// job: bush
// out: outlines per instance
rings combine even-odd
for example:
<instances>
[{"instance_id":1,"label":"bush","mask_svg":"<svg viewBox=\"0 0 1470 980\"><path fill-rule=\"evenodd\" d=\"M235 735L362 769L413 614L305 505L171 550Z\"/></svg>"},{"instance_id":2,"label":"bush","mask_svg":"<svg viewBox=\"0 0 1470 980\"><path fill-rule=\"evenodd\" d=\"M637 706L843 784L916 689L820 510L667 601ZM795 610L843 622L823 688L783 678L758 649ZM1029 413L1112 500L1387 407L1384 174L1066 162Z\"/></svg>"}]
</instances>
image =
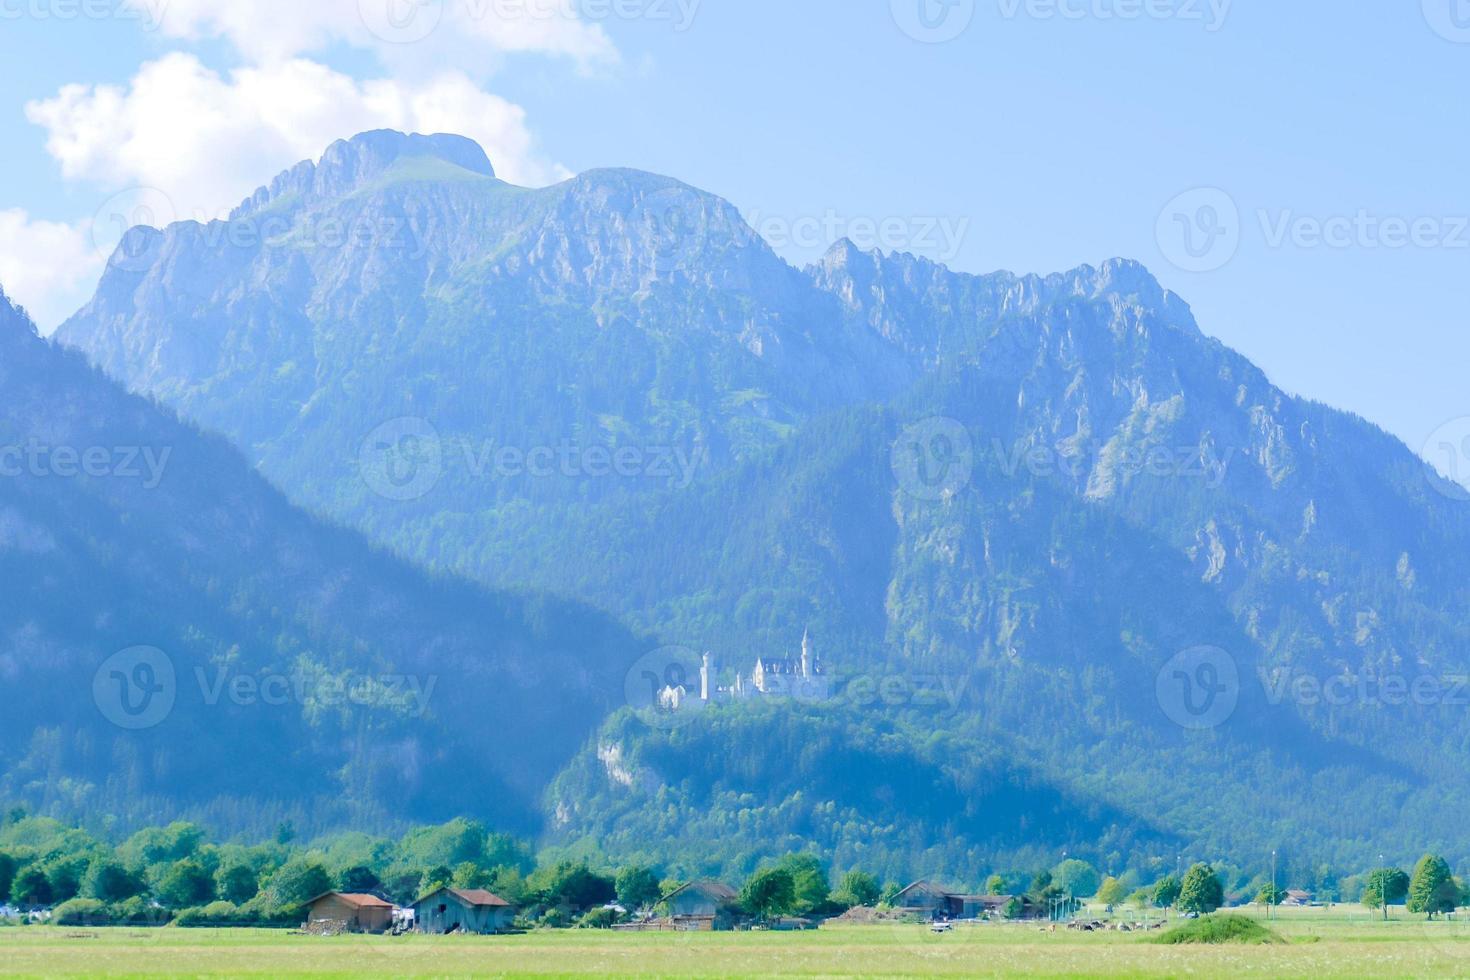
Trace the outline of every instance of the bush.
<instances>
[{"instance_id":1,"label":"bush","mask_svg":"<svg viewBox=\"0 0 1470 980\"><path fill-rule=\"evenodd\" d=\"M621 917L617 910L609 908L597 908L586 913L578 922L578 928L610 929L613 925L617 924Z\"/></svg>"},{"instance_id":2,"label":"bush","mask_svg":"<svg viewBox=\"0 0 1470 980\"><path fill-rule=\"evenodd\" d=\"M566 928L570 926L572 921L572 914L565 909L560 907L553 907L546 910L539 920L539 926L550 928Z\"/></svg>"},{"instance_id":3,"label":"bush","mask_svg":"<svg viewBox=\"0 0 1470 980\"><path fill-rule=\"evenodd\" d=\"M161 926L171 921L172 915L168 910L159 907L139 896L135 896L122 901L110 904L108 910L114 925L146 926Z\"/></svg>"},{"instance_id":4,"label":"bush","mask_svg":"<svg viewBox=\"0 0 1470 980\"><path fill-rule=\"evenodd\" d=\"M101 926L111 924L111 919L105 904L97 899L85 898L74 898L60 904L53 910L52 921L55 925L70 926Z\"/></svg>"},{"instance_id":5,"label":"bush","mask_svg":"<svg viewBox=\"0 0 1470 980\"><path fill-rule=\"evenodd\" d=\"M212 926L234 924L240 920L240 908L232 902L220 900L201 907L190 908L179 913L176 922L180 927Z\"/></svg>"},{"instance_id":6,"label":"bush","mask_svg":"<svg viewBox=\"0 0 1470 980\"><path fill-rule=\"evenodd\" d=\"M166 910L155 907L138 896L115 903L107 903L91 898L75 898L58 905L53 911L51 923L63 926L157 926L166 924L170 919L170 914Z\"/></svg>"},{"instance_id":7,"label":"bush","mask_svg":"<svg viewBox=\"0 0 1470 980\"><path fill-rule=\"evenodd\" d=\"M1252 919L1237 915L1224 914L1205 917L1187 922L1150 941L1161 944L1223 944L1228 943L1251 944L1276 943L1285 942L1279 935Z\"/></svg>"},{"instance_id":8,"label":"bush","mask_svg":"<svg viewBox=\"0 0 1470 980\"><path fill-rule=\"evenodd\" d=\"M268 906L258 897L239 906L221 899L203 906L187 909L179 913L175 921L179 927L235 927L268 928L297 927L302 924L302 914L296 909L276 910Z\"/></svg>"}]
</instances>

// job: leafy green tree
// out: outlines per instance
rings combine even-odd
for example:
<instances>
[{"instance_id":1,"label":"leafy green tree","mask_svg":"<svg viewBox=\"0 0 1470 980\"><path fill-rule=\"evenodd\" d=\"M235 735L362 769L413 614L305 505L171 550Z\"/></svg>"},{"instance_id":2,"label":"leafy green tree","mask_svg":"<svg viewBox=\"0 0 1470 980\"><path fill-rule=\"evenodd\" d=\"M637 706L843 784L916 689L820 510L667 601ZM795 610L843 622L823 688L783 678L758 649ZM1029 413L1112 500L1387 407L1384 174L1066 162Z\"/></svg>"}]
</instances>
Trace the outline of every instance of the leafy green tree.
<instances>
[{"instance_id":1,"label":"leafy green tree","mask_svg":"<svg viewBox=\"0 0 1470 980\"><path fill-rule=\"evenodd\" d=\"M1166 875L1155 884L1153 890L1153 902L1156 907L1163 908L1172 908L1178 900L1181 890L1181 883L1179 878L1174 875Z\"/></svg>"},{"instance_id":2,"label":"leafy green tree","mask_svg":"<svg viewBox=\"0 0 1470 980\"><path fill-rule=\"evenodd\" d=\"M1187 871L1181 884L1177 905L1183 911L1204 914L1216 911L1224 902L1223 885L1217 873L1207 864L1197 863Z\"/></svg>"},{"instance_id":3,"label":"leafy green tree","mask_svg":"<svg viewBox=\"0 0 1470 980\"><path fill-rule=\"evenodd\" d=\"M416 871L398 871L388 873L383 882L383 889L390 898L402 905L410 904L424 894L420 887L422 880L422 875Z\"/></svg>"},{"instance_id":4,"label":"leafy green tree","mask_svg":"<svg viewBox=\"0 0 1470 980\"><path fill-rule=\"evenodd\" d=\"M1408 892L1408 911L1415 913L1425 913L1431 920L1437 913L1453 911L1460 897L1447 863L1437 855L1425 854L1415 866Z\"/></svg>"},{"instance_id":5,"label":"leafy green tree","mask_svg":"<svg viewBox=\"0 0 1470 980\"><path fill-rule=\"evenodd\" d=\"M525 904L528 896L528 887L525 877L517 867L500 867L493 870L489 884L489 890L512 904L517 906Z\"/></svg>"},{"instance_id":6,"label":"leafy green tree","mask_svg":"<svg viewBox=\"0 0 1470 980\"><path fill-rule=\"evenodd\" d=\"M256 896L259 891L259 877L255 870L248 865L241 863L232 863L219 867L215 874L215 892L220 899L238 905L245 903Z\"/></svg>"},{"instance_id":7,"label":"leafy green tree","mask_svg":"<svg viewBox=\"0 0 1470 980\"><path fill-rule=\"evenodd\" d=\"M338 876L338 889L347 893L360 894L373 892L381 886L381 882L377 874L369 867L358 865L343 870Z\"/></svg>"},{"instance_id":8,"label":"leafy green tree","mask_svg":"<svg viewBox=\"0 0 1470 980\"><path fill-rule=\"evenodd\" d=\"M1010 920L1019 919L1024 911L1024 903L1017 897L1013 896L1008 899L1005 905L1002 913L1004 918Z\"/></svg>"},{"instance_id":9,"label":"leafy green tree","mask_svg":"<svg viewBox=\"0 0 1470 980\"><path fill-rule=\"evenodd\" d=\"M1410 884L1409 875L1401 869L1395 867L1376 869L1369 873L1365 882L1360 900L1363 905L1371 909L1378 909L1386 905L1402 904L1406 900Z\"/></svg>"},{"instance_id":10,"label":"leafy green tree","mask_svg":"<svg viewBox=\"0 0 1470 980\"><path fill-rule=\"evenodd\" d=\"M80 892L82 879L90 862L90 855L83 853L56 855L43 866L50 883L53 902L62 902L78 896Z\"/></svg>"},{"instance_id":11,"label":"leafy green tree","mask_svg":"<svg viewBox=\"0 0 1470 980\"><path fill-rule=\"evenodd\" d=\"M105 903L118 902L138 894L144 890L144 883L134 875L119 861L110 855L100 854L92 859L83 875L81 883L81 895L86 898L95 899Z\"/></svg>"},{"instance_id":12,"label":"leafy green tree","mask_svg":"<svg viewBox=\"0 0 1470 980\"><path fill-rule=\"evenodd\" d=\"M331 879L324 867L316 862L301 858L295 858L283 865L270 876L266 888L269 904L278 911L294 908L319 895L332 889Z\"/></svg>"},{"instance_id":13,"label":"leafy green tree","mask_svg":"<svg viewBox=\"0 0 1470 980\"><path fill-rule=\"evenodd\" d=\"M740 906L749 914L761 919L765 919L790 914L795 910L798 899L795 882L790 871L784 867L773 867L758 871L747 881L740 894Z\"/></svg>"},{"instance_id":14,"label":"leafy green tree","mask_svg":"<svg viewBox=\"0 0 1470 980\"><path fill-rule=\"evenodd\" d=\"M1127 886L1117 877L1109 876L1103 880L1097 891L1096 900L1111 908L1122 904L1126 901L1128 894Z\"/></svg>"},{"instance_id":15,"label":"leafy green tree","mask_svg":"<svg viewBox=\"0 0 1470 980\"><path fill-rule=\"evenodd\" d=\"M989 895L1000 895L1007 894L1009 889L1006 879L1001 874L992 874L985 884L985 893Z\"/></svg>"},{"instance_id":16,"label":"leafy green tree","mask_svg":"<svg viewBox=\"0 0 1470 980\"><path fill-rule=\"evenodd\" d=\"M154 894L159 903L167 908L176 910L204 905L214 898L214 880L199 862L193 859L185 859L169 864L154 888Z\"/></svg>"},{"instance_id":17,"label":"leafy green tree","mask_svg":"<svg viewBox=\"0 0 1470 980\"><path fill-rule=\"evenodd\" d=\"M837 903L849 908L857 906L875 906L881 895L881 886L876 876L854 868L845 873L833 898Z\"/></svg>"},{"instance_id":18,"label":"leafy green tree","mask_svg":"<svg viewBox=\"0 0 1470 980\"><path fill-rule=\"evenodd\" d=\"M452 885L457 888L482 888L487 885L491 877L491 872L470 861L465 861L456 866L453 870L451 881Z\"/></svg>"},{"instance_id":19,"label":"leafy green tree","mask_svg":"<svg viewBox=\"0 0 1470 980\"><path fill-rule=\"evenodd\" d=\"M0 853L0 902L8 901L11 896L11 891L19 864L10 854Z\"/></svg>"},{"instance_id":20,"label":"leafy green tree","mask_svg":"<svg viewBox=\"0 0 1470 980\"><path fill-rule=\"evenodd\" d=\"M1285 897L1284 891L1274 884L1268 882L1261 887L1255 899L1256 903L1266 905L1279 906Z\"/></svg>"},{"instance_id":21,"label":"leafy green tree","mask_svg":"<svg viewBox=\"0 0 1470 980\"><path fill-rule=\"evenodd\" d=\"M1062 890L1066 896L1083 898L1094 896L1101 884L1099 872L1088 862L1077 859L1067 859L1058 864L1051 874L1053 884Z\"/></svg>"},{"instance_id":22,"label":"leafy green tree","mask_svg":"<svg viewBox=\"0 0 1470 980\"><path fill-rule=\"evenodd\" d=\"M453 868L464 862L472 862L482 868L515 867L525 873L531 871L534 863L525 844L507 835L489 833L484 826L476 821L459 818L437 826L415 828L404 835L398 846L398 862L410 867L427 868L442 866Z\"/></svg>"},{"instance_id":23,"label":"leafy green tree","mask_svg":"<svg viewBox=\"0 0 1470 980\"><path fill-rule=\"evenodd\" d=\"M420 897L431 893L440 888L453 885L454 872L449 866L439 865L422 871L417 889L416 897Z\"/></svg>"},{"instance_id":24,"label":"leafy green tree","mask_svg":"<svg viewBox=\"0 0 1470 980\"><path fill-rule=\"evenodd\" d=\"M17 876L12 887L12 900L21 907L48 906L52 904L53 898L50 881L45 873L38 866L32 865L22 870Z\"/></svg>"},{"instance_id":25,"label":"leafy green tree","mask_svg":"<svg viewBox=\"0 0 1470 980\"><path fill-rule=\"evenodd\" d=\"M658 875L649 867L637 865L622 868L615 878L616 899L625 908L631 911L653 906L659 902L663 896Z\"/></svg>"},{"instance_id":26,"label":"leafy green tree","mask_svg":"<svg viewBox=\"0 0 1470 980\"><path fill-rule=\"evenodd\" d=\"M1047 870L1042 870L1034 876L1027 894L1034 897L1040 896L1053 886L1053 876L1051 872Z\"/></svg>"},{"instance_id":27,"label":"leafy green tree","mask_svg":"<svg viewBox=\"0 0 1470 980\"><path fill-rule=\"evenodd\" d=\"M165 827L155 827L145 828L132 835L119 849L124 856L135 858L138 864L150 866L182 860L194 856L205 840L204 831L197 825L187 822L174 822Z\"/></svg>"},{"instance_id":28,"label":"leafy green tree","mask_svg":"<svg viewBox=\"0 0 1470 980\"><path fill-rule=\"evenodd\" d=\"M614 879L591 870L587 864L564 861L548 868L538 868L527 882L531 890L538 895L543 904L578 909L585 909L612 901L616 896L616 885Z\"/></svg>"},{"instance_id":29,"label":"leafy green tree","mask_svg":"<svg viewBox=\"0 0 1470 980\"><path fill-rule=\"evenodd\" d=\"M807 914L825 905L829 901L830 887L825 870L817 857L808 853L787 854L776 865L788 871L792 878L796 893L795 911L799 914Z\"/></svg>"}]
</instances>

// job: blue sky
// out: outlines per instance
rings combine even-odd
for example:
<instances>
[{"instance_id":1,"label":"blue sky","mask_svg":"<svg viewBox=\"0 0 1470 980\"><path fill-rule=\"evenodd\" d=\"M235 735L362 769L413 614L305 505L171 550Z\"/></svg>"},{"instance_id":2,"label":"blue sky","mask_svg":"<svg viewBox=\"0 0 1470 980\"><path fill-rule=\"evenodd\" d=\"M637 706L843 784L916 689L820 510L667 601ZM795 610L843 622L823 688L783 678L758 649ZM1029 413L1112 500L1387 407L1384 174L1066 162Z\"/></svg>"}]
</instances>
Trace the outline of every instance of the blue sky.
<instances>
[{"instance_id":1,"label":"blue sky","mask_svg":"<svg viewBox=\"0 0 1470 980\"><path fill-rule=\"evenodd\" d=\"M1445 422L1470 416L1470 184L1469 180L1470 1L1339 2L1238 0L582 0L581 15L525 8L548 0L266 0L133 0L0 0L0 282L51 322L85 299L107 240L92 225L130 187L160 188L177 216L212 215L289 163L371 125L458 129L482 140L506 175L535 184L595 166L624 165L666 173L730 198L793 262L813 259L836 234L929 255L964 270L1055 271L1120 255L1139 259L1192 304L1203 328L1256 360L1283 388L1361 413L1420 449ZM377 9L408 2L404 19L385 21Z\"/></svg>"}]
</instances>

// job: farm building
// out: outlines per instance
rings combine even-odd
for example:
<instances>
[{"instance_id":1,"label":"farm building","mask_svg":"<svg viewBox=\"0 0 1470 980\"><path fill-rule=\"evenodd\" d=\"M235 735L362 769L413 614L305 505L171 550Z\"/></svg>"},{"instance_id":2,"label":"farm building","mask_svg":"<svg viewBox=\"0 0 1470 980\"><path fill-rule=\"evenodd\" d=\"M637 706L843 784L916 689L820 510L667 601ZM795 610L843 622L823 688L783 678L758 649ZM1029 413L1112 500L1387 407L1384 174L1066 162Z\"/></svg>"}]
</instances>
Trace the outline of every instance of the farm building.
<instances>
[{"instance_id":1,"label":"farm building","mask_svg":"<svg viewBox=\"0 0 1470 980\"><path fill-rule=\"evenodd\" d=\"M911 884L896 894L891 903L894 907L926 914L935 917L943 917L948 915L949 901L949 893L933 885L925 879Z\"/></svg>"},{"instance_id":2,"label":"farm building","mask_svg":"<svg viewBox=\"0 0 1470 980\"><path fill-rule=\"evenodd\" d=\"M919 881L908 886L896 895L892 903L896 907L934 918L953 919L971 919L986 916L1002 917L1013 898L1020 904L1020 919L1042 918L1045 912L1029 899L1021 896L997 895L971 895L955 893L937 887L926 881Z\"/></svg>"},{"instance_id":3,"label":"farm building","mask_svg":"<svg viewBox=\"0 0 1470 980\"><path fill-rule=\"evenodd\" d=\"M681 928L695 930L733 928L738 895L732 888L719 882L711 881L696 881L685 885L670 894L665 901L671 917Z\"/></svg>"},{"instance_id":4,"label":"farm building","mask_svg":"<svg viewBox=\"0 0 1470 980\"><path fill-rule=\"evenodd\" d=\"M488 934L509 931L512 927L516 909L502 898L482 889L464 889L443 887L418 899L413 905L416 930L423 933L442 934L457 932Z\"/></svg>"},{"instance_id":5,"label":"farm building","mask_svg":"<svg viewBox=\"0 0 1470 980\"><path fill-rule=\"evenodd\" d=\"M382 933L390 928L395 907L390 903L373 895L346 893L331 891L318 896L307 903L308 916L306 925L308 929L364 933Z\"/></svg>"}]
</instances>

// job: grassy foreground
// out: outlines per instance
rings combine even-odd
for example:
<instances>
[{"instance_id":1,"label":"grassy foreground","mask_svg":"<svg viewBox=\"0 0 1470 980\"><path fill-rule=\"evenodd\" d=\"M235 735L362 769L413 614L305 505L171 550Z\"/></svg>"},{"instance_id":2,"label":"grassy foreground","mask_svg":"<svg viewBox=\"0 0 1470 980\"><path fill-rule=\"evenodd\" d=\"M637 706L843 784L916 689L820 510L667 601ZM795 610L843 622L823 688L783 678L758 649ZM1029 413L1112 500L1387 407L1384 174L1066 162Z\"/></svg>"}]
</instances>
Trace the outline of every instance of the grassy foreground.
<instances>
[{"instance_id":1,"label":"grassy foreground","mask_svg":"<svg viewBox=\"0 0 1470 980\"><path fill-rule=\"evenodd\" d=\"M584 931L539 932L516 937L315 937L251 930L0 928L0 974L7 976L247 976L291 977L428 976L927 976L1193 976L1434 977L1465 975L1470 963L1470 922L1373 921L1356 909L1351 913L1287 913L1271 926L1287 940L1284 944L1164 946L1139 934L1048 932L1021 925L963 927L935 936L922 927L889 925L834 927L811 933L631 934Z\"/></svg>"}]
</instances>

